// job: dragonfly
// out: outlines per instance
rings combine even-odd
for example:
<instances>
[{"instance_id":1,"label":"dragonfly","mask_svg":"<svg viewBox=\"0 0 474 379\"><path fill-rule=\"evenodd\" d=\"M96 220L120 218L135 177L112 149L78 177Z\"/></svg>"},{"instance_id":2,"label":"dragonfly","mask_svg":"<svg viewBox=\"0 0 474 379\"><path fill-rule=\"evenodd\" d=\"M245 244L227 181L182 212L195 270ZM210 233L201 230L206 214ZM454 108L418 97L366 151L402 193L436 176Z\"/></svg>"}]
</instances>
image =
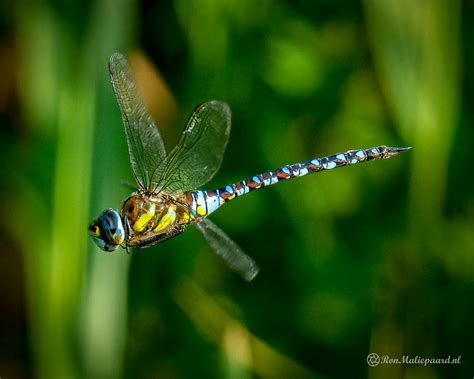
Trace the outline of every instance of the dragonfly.
<instances>
[{"instance_id":1,"label":"dragonfly","mask_svg":"<svg viewBox=\"0 0 474 379\"><path fill-rule=\"evenodd\" d=\"M383 158L389 158L411 147L388 147L383 145L366 149L352 150L281 167L219 188L208 190L199 189L212 179L220 167L231 130L231 110L224 101L208 101L198 106L192 114L175 147L167 154L159 131L143 102L127 61L123 55L116 53L109 58L109 72L113 88L121 113L132 172L138 188L124 200L120 209L107 208L89 225L89 233L96 245L106 252L114 252L120 246L128 251L130 247L147 248L175 237L184 232L188 225L195 225L215 253L222 258L227 265L249 282L260 272L257 264L221 229L207 217L227 202L261 188L308 174Z\"/></svg>"}]
</instances>

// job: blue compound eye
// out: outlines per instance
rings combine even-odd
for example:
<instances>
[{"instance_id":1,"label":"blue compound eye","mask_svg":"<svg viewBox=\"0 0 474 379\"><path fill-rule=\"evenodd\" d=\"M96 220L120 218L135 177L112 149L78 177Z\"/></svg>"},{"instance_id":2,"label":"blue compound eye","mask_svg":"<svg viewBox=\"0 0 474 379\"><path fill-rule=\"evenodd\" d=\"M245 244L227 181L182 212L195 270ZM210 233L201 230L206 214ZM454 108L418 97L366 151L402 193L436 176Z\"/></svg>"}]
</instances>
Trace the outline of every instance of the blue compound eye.
<instances>
[{"instance_id":1,"label":"blue compound eye","mask_svg":"<svg viewBox=\"0 0 474 379\"><path fill-rule=\"evenodd\" d=\"M125 233L119 213L115 209L108 208L101 213L96 221L93 222L89 228L89 233L98 247L105 251L115 251L125 238Z\"/></svg>"}]
</instances>

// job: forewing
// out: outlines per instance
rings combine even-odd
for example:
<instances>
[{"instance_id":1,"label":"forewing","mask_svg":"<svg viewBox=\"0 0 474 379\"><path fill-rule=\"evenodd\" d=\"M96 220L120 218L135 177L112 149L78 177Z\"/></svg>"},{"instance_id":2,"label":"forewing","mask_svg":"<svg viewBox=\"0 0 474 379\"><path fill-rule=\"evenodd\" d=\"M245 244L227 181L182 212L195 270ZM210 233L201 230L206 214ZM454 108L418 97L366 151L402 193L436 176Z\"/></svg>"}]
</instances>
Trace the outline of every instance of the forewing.
<instances>
[{"instance_id":1,"label":"forewing","mask_svg":"<svg viewBox=\"0 0 474 379\"><path fill-rule=\"evenodd\" d=\"M157 188L171 193L196 189L200 187L212 179L220 167L231 129L231 114L229 106L225 102L209 101L196 108L183 132L177 145L167 157L165 166L161 173L161 179L157 181Z\"/></svg>"},{"instance_id":2,"label":"forewing","mask_svg":"<svg viewBox=\"0 0 474 379\"><path fill-rule=\"evenodd\" d=\"M132 170L137 183L145 190L149 190L156 184L157 178L161 178L161 174L160 167L163 167L166 155L164 145L159 131L152 119L145 106L138 91L136 83L132 75L128 64L123 55L116 53L110 57L109 64L110 76L116 98L119 105L122 116Z\"/></svg>"},{"instance_id":3,"label":"forewing","mask_svg":"<svg viewBox=\"0 0 474 379\"><path fill-rule=\"evenodd\" d=\"M259 269L253 259L246 255L234 241L222 230L208 219L204 219L203 221L195 224L201 232L208 243L218 256L222 258L229 267L241 275L245 280L250 281L258 274Z\"/></svg>"}]
</instances>

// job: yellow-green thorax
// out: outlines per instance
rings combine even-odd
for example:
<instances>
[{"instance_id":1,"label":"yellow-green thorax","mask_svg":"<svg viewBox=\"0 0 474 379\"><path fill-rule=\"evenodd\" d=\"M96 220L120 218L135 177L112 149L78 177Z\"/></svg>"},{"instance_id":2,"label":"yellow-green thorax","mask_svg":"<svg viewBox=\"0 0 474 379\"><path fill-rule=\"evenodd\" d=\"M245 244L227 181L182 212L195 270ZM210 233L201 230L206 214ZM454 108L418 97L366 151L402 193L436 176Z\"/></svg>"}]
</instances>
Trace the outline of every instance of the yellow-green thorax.
<instances>
[{"instance_id":1,"label":"yellow-green thorax","mask_svg":"<svg viewBox=\"0 0 474 379\"><path fill-rule=\"evenodd\" d=\"M123 220L128 223L128 232L127 245L132 246L142 244L144 238L149 239L154 236L172 233L176 228L194 221L194 217L185 196L174 196L164 193L160 193L156 195L137 192L127 198L124 202L120 212Z\"/></svg>"}]
</instances>

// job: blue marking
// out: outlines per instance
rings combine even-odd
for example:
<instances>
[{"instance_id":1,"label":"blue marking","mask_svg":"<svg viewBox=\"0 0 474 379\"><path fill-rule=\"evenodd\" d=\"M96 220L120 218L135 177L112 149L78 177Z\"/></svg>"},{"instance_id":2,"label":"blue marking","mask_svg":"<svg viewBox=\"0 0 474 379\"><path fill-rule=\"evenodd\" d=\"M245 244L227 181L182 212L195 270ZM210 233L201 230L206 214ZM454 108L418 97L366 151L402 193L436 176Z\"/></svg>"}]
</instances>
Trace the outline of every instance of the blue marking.
<instances>
[{"instance_id":1,"label":"blue marking","mask_svg":"<svg viewBox=\"0 0 474 379\"><path fill-rule=\"evenodd\" d=\"M290 166L290 168L292 171L292 175L295 176L300 176L299 172L301 167L301 165L300 164L296 164L292 166Z\"/></svg>"},{"instance_id":2,"label":"blue marking","mask_svg":"<svg viewBox=\"0 0 474 379\"><path fill-rule=\"evenodd\" d=\"M272 171L271 175L271 179L270 184L274 184L278 183L278 178Z\"/></svg>"},{"instance_id":3,"label":"blue marking","mask_svg":"<svg viewBox=\"0 0 474 379\"><path fill-rule=\"evenodd\" d=\"M365 159L367 156L366 152L364 150L360 150L358 151L357 151L355 155L357 155L355 156L361 159Z\"/></svg>"},{"instance_id":4,"label":"blue marking","mask_svg":"<svg viewBox=\"0 0 474 379\"><path fill-rule=\"evenodd\" d=\"M242 180L240 188L236 188L236 192L238 196L243 195L245 192L246 185L244 180L243 182Z\"/></svg>"},{"instance_id":5,"label":"blue marking","mask_svg":"<svg viewBox=\"0 0 474 379\"><path fill-rule=\"evenodd\" d=\"M322 162L323 167L328 170L332 169L336 167L336 163L333 161L326 160Z\"/></svg>"},{"instance_id":6,"label":"blue marking","mask_svg":"<svg viewBox=\"0 0 474 379\"><path fill-rule=\"evenodd\" d=\"M219 196L215 195L217 196L207 196L207 206L208 214L212 213L213 212L219 208L220 206Z\"/></svg>"},{"instance_id":7,"label":"blue marking","mask_svg":"<svg viewBox=\"0 0 474 379\"><path fill-rule=\"evenodd\" d=\"M309 173L307 172L309 172L307 168L301 168L300 170L300 174L298 175L303 176L305 175Z\"/></svg>"}]
</instances>

